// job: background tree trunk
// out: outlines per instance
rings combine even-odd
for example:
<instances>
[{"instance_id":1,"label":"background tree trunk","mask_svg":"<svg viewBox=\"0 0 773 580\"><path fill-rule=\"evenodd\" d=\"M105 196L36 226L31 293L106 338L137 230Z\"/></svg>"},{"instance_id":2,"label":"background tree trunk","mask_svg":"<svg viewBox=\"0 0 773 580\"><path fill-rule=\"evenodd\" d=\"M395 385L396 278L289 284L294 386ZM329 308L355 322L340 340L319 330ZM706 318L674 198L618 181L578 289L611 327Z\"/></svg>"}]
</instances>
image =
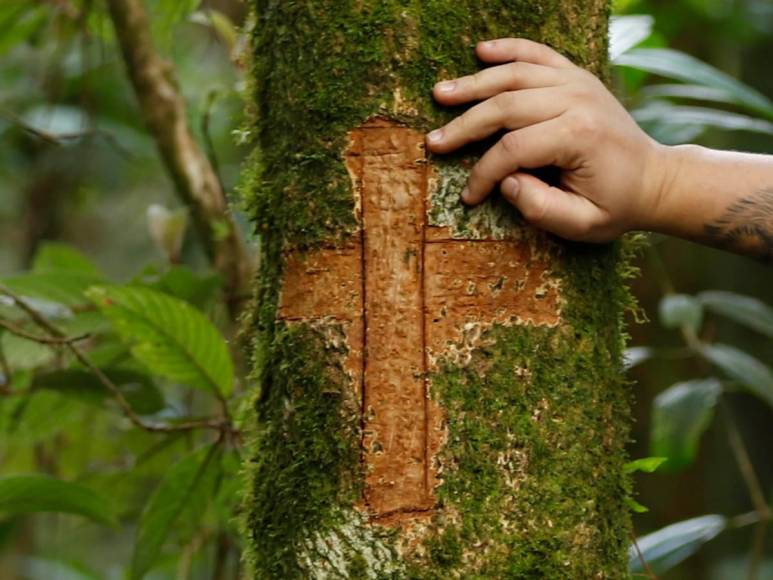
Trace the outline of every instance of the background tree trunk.
<instances>
[{"instance_id":1,"label":"background tree trunk","mask_svg":"<svg viewBox=\"0 0 773 580\"><path fill-rule=\"evenodd\" d=\"M481 39L518 35L545 42L600 75L606 70L607 0L408 1L404 0L255 0L254 67L257 149L243 191L261 237L263 252L256 311L249 331L255 334L255 376L262 386L254 402L256 420L245 515L248 562L256 578L618 578L626 575L630 523L624 500L630 486L623 473L629 416L628 393L621 371L622 311L630 299L623 282L627 263L621 247L565 244L525 226L511 208L495 198L475 210L462 207L458 199L474 150L453 158L428 158L423 146L423 132L449 119L452 113L435 108L429 95L434 81L475 71L474 43Z\"/></svg>"}]
</instances>

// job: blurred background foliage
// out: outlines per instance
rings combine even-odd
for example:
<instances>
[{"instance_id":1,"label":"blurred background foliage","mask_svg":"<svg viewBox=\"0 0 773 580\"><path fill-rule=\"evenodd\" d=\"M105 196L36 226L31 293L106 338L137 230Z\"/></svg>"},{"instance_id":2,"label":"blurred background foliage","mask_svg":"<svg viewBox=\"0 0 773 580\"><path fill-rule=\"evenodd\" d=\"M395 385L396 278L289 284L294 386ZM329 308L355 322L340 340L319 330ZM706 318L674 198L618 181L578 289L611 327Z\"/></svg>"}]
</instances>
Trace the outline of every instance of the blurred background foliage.
<instances>
[{"instance_id":1,"label":"blurred background foliage","mask_svg":"<svg viewBox=\"0 0 773 580\"><path fill-rule=\"evenodd\" d=\"M745 578L752 560L760 559L757 578L773 578L773 533L760 541L757 513L737 457L746 450L762 494L769 504L773 487L773 381L769 372L773 350L773 269L742 258L671 238L654 237L640 259L642 274L633 285L648 322L631 321L630 371L636 399L631 457L665 456L667 460L636 465L636 494L634 523L641 540L641 549L659 577L675 580ZM4 0L0 5L0 281L11 282L23 272L52 273L64 264L96 276L98 281L132 282L173 295L214 319L226 337L233 335L218 305L218 286L192 233L171 242L183 244L178 265L169 265L169 251L157 229L180 205L139 116L102 2L89 0ZM1 337L16 377L33 377L39 387L28 405L0 393L0 474L41 473L83 485L109 499L109 508L83 496L80 489L40 489L63 498L62 511L81 515L15 516L9 508L21 484L0 491L0 578L120 578L143 557L152 578L211 578L219 566L224 578L236 575L238 551L232 501L237 459L234 449L213 440L212 434L173 433L161 436L136 429L82 384L77 396L50 387L62 362L51 350L7 337ZM697 142L711 147L773 153L773 87L773 3L769 0L619 0L615 2L614 84L617 94L651 134L668 143ZM225 188L233 196L249 139L244 127L244 5L237 0L155 0L148 2L159 51L173 61L195 134L215 161ZM186 514L166 526L155 557L136 553L137 526L149 504L175 500L165 489L190 480L191 465L204 465L195 476L219 491L206 513ZM156 370L144 376L140 356L112 372L139 373L142 397L128 398L142 416L169 417L212 414L219 402ZM71 332L84 328L102 337L91 354L98 358L121 345L108 320L86 317ZM239 360L235 394L227 400L232 412L239 408ZM219 470L212 478L207 467L214 456ZM59 294L73 290L61 282ZM154 398L161 384L165 398Z\"/></svg>"}]
</instances>

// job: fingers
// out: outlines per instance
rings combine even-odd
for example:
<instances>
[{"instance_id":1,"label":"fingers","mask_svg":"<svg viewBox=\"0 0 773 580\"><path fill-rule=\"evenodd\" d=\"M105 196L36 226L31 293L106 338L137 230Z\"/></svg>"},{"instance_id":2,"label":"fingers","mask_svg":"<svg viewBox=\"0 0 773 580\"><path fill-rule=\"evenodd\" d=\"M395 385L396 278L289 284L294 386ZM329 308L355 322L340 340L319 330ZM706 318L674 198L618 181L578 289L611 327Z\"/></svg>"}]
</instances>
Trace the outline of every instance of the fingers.
<instances>
[{"instance_id":1,"label":"fingers","mask_svg":"<svg viewBox=\"0 0 773 580\"><path fill-rule=\"evenodd\" d=\"M527 62L514 62L484 69L475 74L448 81L437 83L432 91L436 100L446 105L453 105L460 104L475 100L482 100L506 91L547 87L558 85L564 83L564 75L557 69Z\"/></svg>"},{"instance_id":2,"label":"fingers","mask_svg":"<svg viewBox=\"0 0 773 580\"><path fill-rule=\"evenodd\" d=\"M471 171L467 186L462 194L463 201L469 204L477 204L487 197L495 186L507 176L521 168L534 168L554 165L563 167L568 152L565 125L557 118L505 134L502 139L484 154Z\"/></svg>"},{"instance_id":3,"label":"fingers","mask_svg":"<svg viewBox=\"0 0 773 580\"><path fill-rule=\"evenodd\" d=\"M522 38L503 38L478 43L476 50L478 57L485 62L523 61L558 68L569 68L574 67L572 62L548 46Z\"/></svg>"},{"instance_id":4,"label":"fingers","mask_svg":"<svg viewBox=\"0 0 773 580\"><path fill-rule=\"evenodd\" d=\"M448 153L468 143L488 137L501 129L518 129L554 118L562 114L566 109L566 99L555 90L545 89L531 89L521 91L503 92L473 107L438 130L431 132L427 139L429 148L436 153Z\"/></svg>"},{"instance_id":5,"label":"fingers","mask_svg":"<svg viewBox=\"0 0 773 580\"><path fill-rule=\"evenodd\" d=\"M578 241L600 242L608 240L615 236L607 235L596 226L604 222L604 211L585 197L550 186L535 176L524 173L517 173L508 177L502 182L501 189L504 198L517 208L529 223L567 239Z\"/></svg>"}]
</instances>

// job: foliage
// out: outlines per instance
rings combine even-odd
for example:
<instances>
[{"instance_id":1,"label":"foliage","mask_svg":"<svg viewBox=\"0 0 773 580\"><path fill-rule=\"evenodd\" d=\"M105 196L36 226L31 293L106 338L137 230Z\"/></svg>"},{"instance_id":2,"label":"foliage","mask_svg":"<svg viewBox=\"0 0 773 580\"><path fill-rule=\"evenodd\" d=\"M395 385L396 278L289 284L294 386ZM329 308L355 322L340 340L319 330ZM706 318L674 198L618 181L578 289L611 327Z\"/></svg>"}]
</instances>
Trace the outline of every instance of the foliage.
<instances>
[{"instance_id":1,"label":"foliage","mask_svg":"<svg viewBox=\"0 0 773 580\"><path fill-rule=\"evenodd\" d=\"M225 342L217 330L205 316L185 301L148 288L94 286L85 293L92 300L111 323L119 337L131 350L133 356L153 373L179 383L211 392L221 397L229 397L233 388L233 365Z\"/></svg>"},{"instance_id":2,"label":"foliage","mask_svg":"<svg viewBox=\"0 0 773 580\"><path fill-rule=\"evenodd\" d=\"M19 476L0 477L0 514L11 515L39 512L56 512L81 515L103 524L114 525L115 519L112 508L106 498L83 486L40 475Z\"/></svg>"},{"instance_id":3,"label":"foliage","mask_svg":"<svg viewBox=\"0 0 773 580\"><path fill-rule=\"evenodd\" d=\"M680 51L663 47L636 47L650 39L653 27L653 18L641 15L629 15L616 17L611 30L611 55L613 63L618 66L656 75L677 83L655 84L646 88L639 96L639 103L630 111L638 123L658 141L669 144L682 143L696 138L709 128L750 131L773 137L773 101L754 89L708 64ZM688 101L690 105L678 104L673 100ZM727 109L736 108L738 112ZM711 107L702 104L711 103Z\"/></svg>"},{"instance_id":4,"label":"foliage","mask_svg":"<svg viewBox=\"0 0 773 580\"><path fill-rule=\"evenodd\" d=\"M715 515L708 515L670 525L638 540L638 550L632 546L629 555L630 567L632 572L644 572L645 568L640 564L643 559L655 574L662 574L694 553L705 543L711 540L726 528L727 524L725 517Z\"/></svg>"},{"instance_id":5,"label":"foliage","mask_svg":"<svg viewBox=\"0 0 773 580\"><path fill-rule=\"evenodd\" d=\"M61 244L43 244L29 273L0 281L0 292L6 304L2 340L3 381L7 400L0 399L5 435L13 443L17 421L24 421L29 405L46 392L56 401L72 401L77 417L100 416L99 424L118 433L111 443L120 447L136 439L138 429L160 439L119 472L130 480L144 481L143 464L154 454L172 460L182 451L178 434L189 433L190 441L200 441L198 451L184 455L164 473L151 497L117 511L103 498L88 469L76 475L85 483L72 483L41 475L17 475L0 478L0 514L13 515L44 511L82 514L100 523L137 522L137 537L130 568L131 578L142 578L159 563L164 545L172 540L182 546L200 541L209 528L229 530L230 512L213 511L226 469L231 477L235 467L222 459L234 441L229 406L234 405L234 364L222 333L189 299L208 305L220 290L208 276L200 276L181 266L168 266L151 275L150 270L126 284L106 284L107 280L83 255ZM83 277L65 293L48 290L45 277L62 273ZM11 338L52 355L32 357L20 347L8 348ZM218 421L208 421L189 415L198 409L216 412L215 399L220 408ZM33 300L22 293L27 290L44 302L53 316L44 317ZM77 431L68 445L81 446L94 434ZM204 392L209 397L197 401L191 388ZM217 440L196 430L218 430ZM87 334L72 336L67 330L87 330ZM88 323L76 323L77 318L89 314ZM200 523L211 511L209 523L202 527ZM61 430L54 428L52 435L60 437Z\"/></svg>"},{"instance_id":6,"label":"foliage","mask_svg":"<svg viewBox=\"0 0 773 580\"><path fill-rule=\"evenodd\" d=\"M727 394L739 389L746 391L773 408L773 371L761 360L733 345L717 342L704 331L707 313L726 317L769 338L773 337L773 309L758 299L725 291L709 290L693 295L673 292L670 280L666 279L663 285L668 289L658 304L659 319L664 328L679 331L686 345L687 355L710 364L721 373L679 382L661 392L653 401L650 429L650 454L663 458L663 472L676 472L688 468L697 458L702 436L715 420L717 406ZM690 55L664 46L645 46L653 34L655 20L642 14L616 17L612 25L611 56L627 89L633 93L636 104L631 112L640 125L656 139L666 143L682 143L697 137L710 129L743 130L773 137L773 101L751 87ZM711 515L673 524L638 539L630 549L630 568L633 573L643 572L661 574L676 566L724 530L733 528L723 516ZM756 513L751 523L759 521L758 527L764 529L766 508L755 489L759 487L753 467L748 465L742 469ZM629 368L669 354L647 345L631 348L627 357ZM746 453L728 411L726 428L736 455ZM631 71L652 74L675 82L652 84L641 89L642 76L630 77ZM656 249L651 247L650 252L655 257L660 275L666 276ZM639 514L648 510L630 498L630 508ZM753 554L750 563L752 570L759 555Z\"/></svg>"}]
</instances>

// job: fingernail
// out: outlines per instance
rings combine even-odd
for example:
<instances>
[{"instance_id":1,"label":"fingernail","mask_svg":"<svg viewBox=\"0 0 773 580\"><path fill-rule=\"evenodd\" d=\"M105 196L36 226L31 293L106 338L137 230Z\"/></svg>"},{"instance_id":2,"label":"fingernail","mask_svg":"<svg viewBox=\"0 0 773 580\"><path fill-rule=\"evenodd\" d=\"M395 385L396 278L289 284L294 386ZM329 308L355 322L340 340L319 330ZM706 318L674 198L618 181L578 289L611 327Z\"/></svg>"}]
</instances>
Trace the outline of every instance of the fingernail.
<instances>
[{"instance_id":1,"label":"fingernail","mask_svg":"<svg viewBox=\"0 0 773 580\"><path fill-rule=\"evenodd\" d=\"M495 40L491 40L489 41L483 41L481 42L481 46L485 48L492 48L496 45L496 41Z\"/></svg>"},{"instance_id":2,"label":"fingernail","mask_svg":"<svg viewBox=\"0 0 773 580\"><path fill-rule=\"evenodd\" d=\"M448 81L446 82L442 82L437 85L438 91L442 93L449 93L455 90L457 83L454 81Z\"/></svg>"},{"instance_id":3,"label":"fingernail","mask_svg":"<svg viewBox=\"0 0 773 580\"><path fill-rule=\"evenodd\" d=\"M470 194L469 187L465 186L461 193L461 197L464 202L468 201Z\"/></svg>"},{"instance_id":4,"label":"fingernail","mask_svg":"<svg viewBox=\"0 0 773 580\"><path fill-rule=\"evenodd\" d=\"M443 137L443 131L442 129L438 129L433 131L428 134L428 138L430 142L437 143L441 141Z\"/></svg>"},{"instance_id":5,"label":"fingernail","mask_svg":"<svg viewBox=\"0 0 773 580\"><path fill-rule=\"evenodd\" d=\"M516 197L519 191L520 185L517 179L511 176L504 179L500 187L503 194L504 195L512 200Z\"/></svg>"}]
</instances>

